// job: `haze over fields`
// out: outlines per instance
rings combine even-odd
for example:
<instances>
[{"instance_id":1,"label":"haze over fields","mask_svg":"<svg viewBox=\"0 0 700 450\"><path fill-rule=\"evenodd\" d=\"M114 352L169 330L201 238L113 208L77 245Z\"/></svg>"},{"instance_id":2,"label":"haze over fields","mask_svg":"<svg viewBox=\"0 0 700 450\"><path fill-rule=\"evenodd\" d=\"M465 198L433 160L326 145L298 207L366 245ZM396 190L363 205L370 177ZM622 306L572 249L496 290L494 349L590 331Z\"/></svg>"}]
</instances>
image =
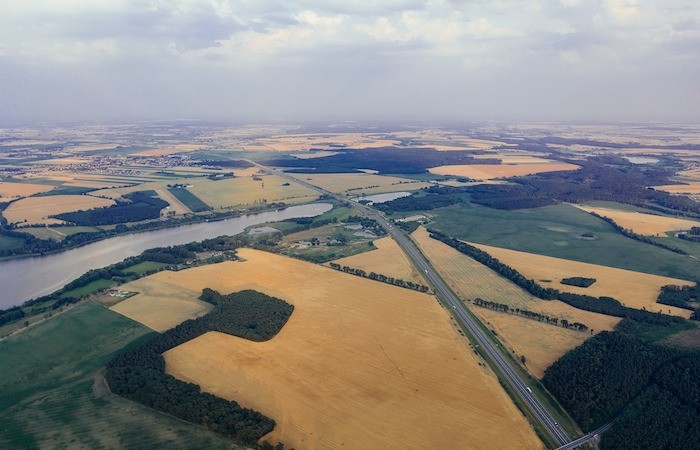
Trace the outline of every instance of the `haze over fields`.
<instances>
[{"instance_id":1,"label":"haze over fields","mask_svg":"<svg viewBox=\"0 0 700 450\"><path fill-rule=\"evenodd\" d=\"M387 119L693 121L700 118L697 82L700 65L700 4L692 0L639 0L453 1L417 2L412 0L323 2L313 1L120 1L37 1L5 0L0 17L0 122L65 121L118 121L187 119L230 120Z\"/></svg>"}]
</instances>

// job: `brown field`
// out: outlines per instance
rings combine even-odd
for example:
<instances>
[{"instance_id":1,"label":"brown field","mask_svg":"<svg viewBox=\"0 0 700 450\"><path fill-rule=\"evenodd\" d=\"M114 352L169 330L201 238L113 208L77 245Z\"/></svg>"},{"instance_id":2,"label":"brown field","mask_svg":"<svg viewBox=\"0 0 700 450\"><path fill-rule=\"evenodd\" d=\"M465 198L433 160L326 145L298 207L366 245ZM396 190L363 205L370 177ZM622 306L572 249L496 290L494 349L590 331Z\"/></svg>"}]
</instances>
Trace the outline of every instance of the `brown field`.
<instances>
[{"instance_id":1,"label":"brown field","mask_svg":"<svg viewBox=\"0 0 700 450\"><path fill-rule=\"evenodd\" d=\"M162 210L161 215L166 215L170 212L174 212L176 214L187 214L193 212L187 207L170 192L166 189L160 189L155 191L160 198L165 201L168 202L170 207Z\"/></svg>"},{"instance_id":2,"label":"brown field","mask_svg":"<svg viewBox=\"0 0 700 450\"><path fill-rule=\"evenodd\" d=\"M196 196L213 208L224 208L266 202L298 203L312 201L318 198L318 192L294 182L287 186L283 185L288 182L285 178L275 175L258 175L263 180L257 181L250 177L240 177L215 181L206 179L198 181L190 190Z\"/></svg>"},{"instance_id":3,"label":"brown field","mask_svg":"<svg viewBox=\"0 0 700 450\"><path fill-rule=\"evenodd\" d=\"M447 282L463 300L479 298L505 304L515 308L526 309L573 322L580 322L585 324L596 333L605 330L612 330L621 319L591 312L580 310L557 300L549 301L540 300L521 289L485 266L441 242L430 238L425 228L420 227L411 235L423 252ZM547 358L540 356L539 361L555 361L570 349L570 331L560 327L550 326L546 331L549 335L553 333L561 335L561 339L555 342L549 350ZM525 341L518 347L521 354L530 355L545 350L536 344L537 338L533 338L534 347L528 348ZM473 307L471 310L479 314L483 308ZM499 323L494 322L495 329L500 333Z\"/></svg>"},{"instance_id":4,"label":"brown field","mask_svg":"<svg viewBox=\"0 0 700 450\"><path fill-rule=\"evenodd\" d=\"M91 161L89 158L75 157L66 157L60 158L41 160L30 164L37 165L35 164L46 165L64 166L69 165L76 165L88 163Z\"/></svg>"},{"instance_id":5,"label":"brown field","mask_svg":"<svg viewBox=\"0 0 700 450\"><path fill-rule=\"evenodd\" d=\"M478 180L485 180L508 177L528 175L538 173L558 171L574 170L578 169L578 166L566 163L547 163L545 164L517 164L487 165L449 165L430 168L429 171L434 174L445 175L462 176Z\"/></svg>"},{"instance_id":6,"label":"brown field","mask_svg":"<svg viewBox=\"0 0 700 450\"><path fill-rule=\"evenodd\" d=\"M29 225L34 224L44 224L63 223L59 220L49 218L49 216L63 213L89 209L106 206L110 206L114 204L113 200L95 198L90 196L80 195L57 195L45 197L30 197L19 200L11 204L3 213L6 219L11 223L20 223Z\"/></svg>"},{"instance_id":7,"label":"brown field","mask_svg":"<svg viewBox=\"0 0 700 450\"><path fill-rule=\"evenodd\" d=\"M413 180L402 178L365 173L366 174L290 174L298 179L335 193L341 193L349 191L355 194L363 193L370 194L415 190L432 185L431 184Z\"/></svg>"},{"instance_id":8,"label":"brown field","mask_svg":"<svg viewBox=\"0 0 700 450\"><path fill-rule=\"evenodd\" d=\"M531 155L517 154L494 154L488 153L481 155L474 155L474 159L498 159L502 162L500 163L509 165L514 164L518 165L533 164L560 164L558 161L550 160Z\"/></svg>"},{"instance_id":9,"label":"brown field","mask_svg":"<svg viewBox=\"0 0 700 450\"><path fill-rule=\"evenodd\" d=\"M577 207L588 212L594 212L602 216L606 216L612 219L619 225L636 233L644 235L666 237L665 231L686 230L694 226L700 226L700 222L689 219L684 219L673 217L663 216L627 211L623 211L607 208L573 204Z\"/></svg>"},{"instance_id":10,"label":"brown field","mask_svg":"<svg viewBox=\"0 0 700 450\"><path fill-rule=\"evenodd\" d=\"M425 280L413 266L400 248L392 238L387 236L373 242L377 249L333 261L336 263L358 269L364 270L368 273L372 272L421 284L426 284Z\"/></svg>"},{"instance_id":11,"label":"brown field","mask_svg":"<svg viewBox=\"0 0 700 450\"><path fill-rule=\"evenodd\" d=\"M268 342L258 343L214 332L208 333L165 353L167 372L181 379L199 384L204 390L262 412L277 421L276 429L265 439L299 449L365 448L543 448L523 417L503 391L492 373L485 368L452 326L447 313L431 296L346 274L306 262L249 249L240 249L239 254L246 262L227 262L175 272L161 272L148 278L154 283L171 283L195 292L207 286L225 293L250 288L281 298L295 305L294 313L279 334Z\"/></svg>"},{"instance_id":12,"label":"brown field","mask_svg":"<svg viewBox=\"0 0 700 450\"><path fill-rule=\"evenodd\" d=\"M679 172L679 176L687 177L692 179L699 180L700 182L700 167L696 167L691 169Z\"/></svg>"},{"instance_id":13,"label":"brown field","mask_svg":"<svg viewBox=\"0 0 700 450\"><path fill-rule=\"evenodd\" d=\"M535 280L548 279L552 283L540 283L545 286L555 288L562 291L595 296L609 296L618 300L627 306L640 309L645 308L651 311L660 311L688 318L692 311L665 305L661 305L656 302L661 286L672 284L677 285L694 285L689 281L598 265L522 252L472 243L475 246L483 250L522 273L527 277ZM595 283L587 288L564 285L560 283L561 278L578 276L597 279Z\"/></svg>"},{"instance_id":14,"label":"brown field","mask_svg":"<svg viewBox=\"0 0 700 450\"><path fill-rule=\"evenodd\" d=\"M196 299L201 293L201 289L191 289L173 281L174 275L183 274L190 270L178 272L163 271L157 274L142 278L118 287L122 290L140 293L111 307L112 310L141 323L158 332L163 332L179 324L185 320L201 316L212 310L212 305Z\"/></svg>"},{"instance_id":15,"label":"brown field","mask_svg":"<svg viewBox=\"0 0 700 450\"><path fill-rule=\"evenodd\" d=\"M655 186L654 189L676 194L700 194L700 182L689 182L688 184L680 185L675 185Z\"/></svg>"},{"instance_id":16,"label":"brown field","mask_svg":"<svg viewBox=\"0 0 700 450\"><path fill-rule=\"evenodd\" d=\"M311 159L324 157L331 156L338 154L337 152L327 151L314 151L316 152L294 153L290 155L294 157L300 159Z\"/></svg>"},{"instance_id":17,"label":"brown field","mask_svg":"<svg viewBox=\"0 0 700 450\"><path fill-rule=\"evenodd\" d=\"M52 190L56 186L37 184L5 182L0 182L0 198L2 201L30 196L35 194Z\"/></svg>"},{"instance_id":18,"label":"brown field","mask_svg":"<svg viewBox=\"0 0 700 450\"><path fill-rule=\"evenodd\" d=\"M523 354L526 358L526 366L531 374L540 379L544 376L544 371L562 355L577 347L590 337L589 333L565 329L512 314L498 312L485 308L473 307L472 311L478 315L492 330L496 330L500 341L519 356Z\"/></svg>"},{"instance_id":19,"label":"brown field","mask_svg":"<svg viewBox=\"0 0 700 450\"><path fill-rule=\"evenodd\" d=\"M199 144L176 144L171 146L160 148L147 150L133 154L136 156L161 156L173 154L190 152L198 150L204 148L204 146Z\"/></svg>"}]
</instances>

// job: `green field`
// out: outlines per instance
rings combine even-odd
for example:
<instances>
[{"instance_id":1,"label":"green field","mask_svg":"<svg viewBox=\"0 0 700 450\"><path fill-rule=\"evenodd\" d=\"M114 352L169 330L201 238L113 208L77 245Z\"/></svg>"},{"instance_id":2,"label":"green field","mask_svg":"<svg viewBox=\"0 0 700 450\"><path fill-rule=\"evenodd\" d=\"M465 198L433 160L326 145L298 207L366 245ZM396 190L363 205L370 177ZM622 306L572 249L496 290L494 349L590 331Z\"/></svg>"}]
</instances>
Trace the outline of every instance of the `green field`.
<instances>
[{"instance_id":1,"label":"green field","mask_svg":"<svg viewBox=\"0 0 700 450\"><path fill-rule=\"evenodd\" d=\"M128 267L122 270L122 272L127 273L133 273L141 277L150 272L159 270L167 266L167 264L149 261L145 261Z\"/></svg>"},{"instance_id":2,"label":"green field","mask_svg":"<svg viewBox=\"0 0 700 450\"><path fill-rule=\"evenodd\" d=\"M181 202L188 208L193 212L198 212L211 210L212 208L204 202L198 197L190 192L189 190L180 188L167 189L171 193Z\"/></svg>"},{"instance_id":3,"label":"green field","mask_svg":"<svg viewBox=\"0 0 700 450\"><path fill-rule=\"evenodd\" d=\"M24 246L24 240L20 238L11 237L5 236L0 236L0 250L10 250Z\"/></svg>"},{"instance_id":4,"label":"green field","mask_svg":"<svg viewBox=\"0 0 700 450\"><path fill-rule=\"evenodd\" d=\"M82 448L87 449L110 448L149 448L214 449L235 448L230 443L198 427L156 412L140 405L112 395L102 380L100 370L113 355L125 346L148 338L152 333L149 329L101 306L88 302L0 342L0 358L5 368L0 373L0 448L15 449L54 448Z\"/></svg>"},{"instance_id":5,"label":"green field","mask_svg":"<svg viewBox=\"0 0 700 450\"><path fill-rule=\"evenodd\" d=\"M117 283L113 281L104 279L99 279L88 284L65 292L60 295L59 298L73 297L74 298L81 298L92 294L101 290L109 288Z\"/></svg>"},{"instance_id":6,"label":"green field","mask_svg":"<svg viewBox=\"0 0 700 450\"><path fill-rule=\"evenodd\" d=\"M438 209L426 213L434 216L433 222L428 225L459 239L522 251L672 277L694 280L700 278L700 261L622 236L607 223L585 212L566 204L530 209L504 211L467 203ZM595 237L585 237L586 232Z\"/></svg>"}]
</instances>

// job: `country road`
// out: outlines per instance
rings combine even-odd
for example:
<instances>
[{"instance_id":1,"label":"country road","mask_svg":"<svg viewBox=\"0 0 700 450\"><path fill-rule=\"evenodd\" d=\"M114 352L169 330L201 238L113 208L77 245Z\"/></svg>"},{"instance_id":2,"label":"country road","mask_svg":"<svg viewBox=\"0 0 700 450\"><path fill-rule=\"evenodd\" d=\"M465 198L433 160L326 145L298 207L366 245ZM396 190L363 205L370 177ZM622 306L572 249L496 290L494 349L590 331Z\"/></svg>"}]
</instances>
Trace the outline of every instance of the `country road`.
<instances>
[{"instance_id":1,"label":"country road","mask_svg":"<svg viewBox=\"0 0 700 450\"><path fill-rule=\"evenodd\" d=\"M401 230L392 225L381 215L376 211L366 206L293 177L281 171L254 163L258 166L295 182L342 201L349 201L357 209L379 223L396 242L413 263L433 286L436 292L452 315L465 325L472 336L490 360L500 371L503 379L537 419L558 445L557 450L573 450L597 438L599 434L607 430L613 423L608 424L593 432L574 440L562 429L542 402L533 393L531 389L513 366L512 362L497 343L493 342L485 333L476 319L468 312L466 307L456 296L408 236Z\"/></svg>"}]
</instances>

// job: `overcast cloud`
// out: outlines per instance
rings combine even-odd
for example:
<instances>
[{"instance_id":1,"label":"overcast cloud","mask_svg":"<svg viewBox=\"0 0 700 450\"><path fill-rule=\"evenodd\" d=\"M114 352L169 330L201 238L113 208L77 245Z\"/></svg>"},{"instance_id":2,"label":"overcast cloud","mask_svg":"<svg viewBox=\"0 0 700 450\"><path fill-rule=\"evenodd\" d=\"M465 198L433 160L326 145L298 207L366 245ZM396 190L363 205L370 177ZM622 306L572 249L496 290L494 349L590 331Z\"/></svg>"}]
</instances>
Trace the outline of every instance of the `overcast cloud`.
<instances>
[{"instance_id":1,"label":"overcast cloud","mask_svg":"<svg viewBox=\"0 0 700 450\"><path fill-rule=\"evenodd\" d=\"M693 0L450 0L425 2L409 0L348 0L335 2L316 0L150 0L0 0L0 121L119 121L173 119L264 120L410 119L700 121L700 2Z\"/></svg>"}]
</instances>

